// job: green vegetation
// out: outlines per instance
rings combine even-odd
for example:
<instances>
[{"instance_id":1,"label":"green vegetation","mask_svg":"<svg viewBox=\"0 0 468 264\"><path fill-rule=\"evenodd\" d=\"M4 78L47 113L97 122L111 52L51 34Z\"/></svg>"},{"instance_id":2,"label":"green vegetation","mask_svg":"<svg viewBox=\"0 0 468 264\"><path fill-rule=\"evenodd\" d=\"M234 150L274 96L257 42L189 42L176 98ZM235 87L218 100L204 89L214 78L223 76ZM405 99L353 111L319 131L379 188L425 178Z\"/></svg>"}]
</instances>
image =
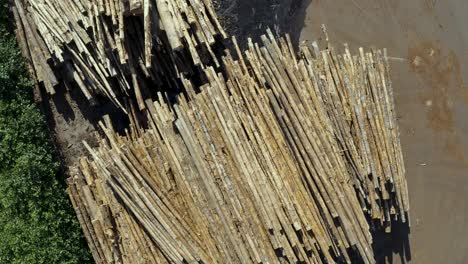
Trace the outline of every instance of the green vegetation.
<instances>
[{"instance_id":1,"label":"green vegetation","mask_svg":"<svg viewBox=\"0 0 468 264\"><path fill-rule=\"evenodd\" d=\"M0 263L86 263L91 262L91 258L73 209L67 195L64 182L59 173L59 164L54 156L48 137L43 116L34 105L32 97L32 84L28 78L25 68L13 35L7 31L7 0L0 0Z\"/></svg>"}]
</instances>

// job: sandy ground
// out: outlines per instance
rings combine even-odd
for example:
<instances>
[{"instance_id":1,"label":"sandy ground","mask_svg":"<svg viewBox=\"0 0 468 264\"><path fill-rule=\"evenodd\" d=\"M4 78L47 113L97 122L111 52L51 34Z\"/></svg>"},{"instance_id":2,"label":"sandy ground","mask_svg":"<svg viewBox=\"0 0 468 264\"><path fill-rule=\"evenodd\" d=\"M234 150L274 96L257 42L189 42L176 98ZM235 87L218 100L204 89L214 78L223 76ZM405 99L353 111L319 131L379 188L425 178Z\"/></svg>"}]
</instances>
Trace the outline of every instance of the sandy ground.
<instances>
[{"instance_id":1,"label":"sandy ground","mask_svg":"<svg viewBox=\"0 0 468 264\"><path fill-rule=\"evenodd\" d=\"M314 0L307 8L300 40L313 40L320 37L320 24L326 24L329 36L336 48L346 41L355 52L358 47L387 47L392 60L392 75L396 98L397 109L409 184L411 204L410 253L411 263L468 263L468 211L468 76L468 0L462 0L333 0ZM404 238L396 237L385 242L387 248L397 248ZM399 263L404 260L394 252L393 263Z\"/></svg>"}]
</instances>

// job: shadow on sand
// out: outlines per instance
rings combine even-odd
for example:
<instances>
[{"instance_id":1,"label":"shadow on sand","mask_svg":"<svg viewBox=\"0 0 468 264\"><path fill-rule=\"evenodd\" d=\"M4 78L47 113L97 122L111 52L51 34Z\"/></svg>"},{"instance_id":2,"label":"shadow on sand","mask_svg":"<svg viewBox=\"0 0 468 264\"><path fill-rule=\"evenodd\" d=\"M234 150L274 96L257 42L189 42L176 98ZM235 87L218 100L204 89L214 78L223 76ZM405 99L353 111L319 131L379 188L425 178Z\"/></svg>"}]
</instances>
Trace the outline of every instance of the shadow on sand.
<instances>
[{"instance_id":1,"label":"shadow on sand","mask_svg":"<svg viewBox=\"0 0 468 264\"><path fill-rule=\"evenodd\" d=\"M411 260L411 252L409 240L410 232L410 228L407 223L392 223L392 231L389 235L382 230L379 230L373 233L374 244L373 245L373 249L375 256L377 264L394 263L409 263ZM395 254L399 261L394 259Z\"/></svg>"},{"instance_id":2,"label":"shadow on sand","mask_svg":"<svg viewBox=\"0 0 468 264\"><path fill-rule=\"evenodd\" d=\"M294 46L298 47L302 29L304 28L305 24L306 13L307 7L311 4L312 0L293 0L289 9L288 16L289 21L287 25L283 30L289 33Z\"/></svg>"},{"instance_id":3,"label":"shadow on sand","mask_svg":"<svg viewBox=\"0 0 468 264\"><path fill-rule=\"evenodd\" d=\"M218 10L222 17L226 17L226 12L229 12L229 16L224 21L224 26L227 30L229 35L235 35L241 48L245 48L248 38L252 38L253 42L260 42L260 36L266 33L267 28L271 29L274 33L280 36L289 33L294 46L298 46L301 31L304 26L305 17L307 8L312 0L238 0L234 2L224 0L222 1L231 2L226 10Z\"/></svg>"}]
</instances>

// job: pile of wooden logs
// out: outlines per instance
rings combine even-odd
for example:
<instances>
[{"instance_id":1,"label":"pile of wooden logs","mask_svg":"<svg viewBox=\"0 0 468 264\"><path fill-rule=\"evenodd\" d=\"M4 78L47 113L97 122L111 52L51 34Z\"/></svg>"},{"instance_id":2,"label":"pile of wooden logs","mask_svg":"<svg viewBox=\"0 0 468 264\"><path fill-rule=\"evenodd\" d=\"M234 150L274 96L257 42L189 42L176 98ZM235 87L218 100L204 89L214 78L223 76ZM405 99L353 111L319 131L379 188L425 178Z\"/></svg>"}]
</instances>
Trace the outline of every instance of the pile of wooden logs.
<instances>
[{"instance_id":1,"label":"pile of wooden logs","mask_svg":"<svg viewBox=\"0 0 468 264\"><path fill-rule=\"evenodd\" d=\"M221 58L222 72L206 66L200 78L206 84L200 85L182 77L184 92L174 99L159 91L157 100L146 99L147 128L142 127L135 118L131 130L124 135L116 134L108 117L99 123L103 133L96 148L86 145L91 157L81 157L79 163L71 169L72 177L68 179L70 196L97 263L133 263L137 262L166 263L298 263L375 262L372 249L372 230L381 229L391 233L391 222L407 222L409 206L404 167L395 112L386 51L361 52L354 57L346 47L344 54L339 54L331 47L320 50L317 44L302 46L298 58L288 37L276 40L269 31L261 46L250 42L244 54L236 47L234 57L229 51Z\"/></svg>"},{"instance_id":2,"label":"pile of wooden logs","mask_svg":"<svg viewBox=\"0 0 468 264\"><path fill-rule=\"evenodd\" d=\"M65 83L71 83L82 91L85 97L92 103L96 103L96 94L102 94L124 110L121 98L129 95L136 98L140 109L144 109L144 98L165 86L178 90L178 79L181 74L190 75L200 66L207 64L219 65L212 48L217 42L218 38L225 39L225 34L218 21L210 0L104 0L100 1L84 0L13 0L12 10L16 23L17 33L23 53L30 63L30 70L39 83L43 84L48 94L53 95L57 86L61 83L58 76L63 76Z\"/></svg>"},{"instance_id":3,"label":"pile of wooden logs","mask_svg":"<svg viewBox=\"0 0 468 264\"><path fill-rule=\"evenodd\" d=\"M220 40L227 38L213 10L211 0L12 0L12 12L16 22L16 31L22 51L29 63L31 73L51 96L61 84L78 88L91 103L97 103L96 95L102 95L128 113L131 124L125 135L118 135L107 115L99 125L104 133L97 135L99 146L85 144L91 156L80 158L76 165L70 168L69 193L96 263L297 263L374 262L372 230L391 232L392 222L408 223L409 200L386 51L376 50L351 55L347 47L339 55L331 45L321 50L316 43L301 47L299 54L295 51L288 36L278 40L268 31L260 44L249 42L243 53L233 38L233 51L227 50L223 56L219 55Z\"/></svg>"}]
</instances>

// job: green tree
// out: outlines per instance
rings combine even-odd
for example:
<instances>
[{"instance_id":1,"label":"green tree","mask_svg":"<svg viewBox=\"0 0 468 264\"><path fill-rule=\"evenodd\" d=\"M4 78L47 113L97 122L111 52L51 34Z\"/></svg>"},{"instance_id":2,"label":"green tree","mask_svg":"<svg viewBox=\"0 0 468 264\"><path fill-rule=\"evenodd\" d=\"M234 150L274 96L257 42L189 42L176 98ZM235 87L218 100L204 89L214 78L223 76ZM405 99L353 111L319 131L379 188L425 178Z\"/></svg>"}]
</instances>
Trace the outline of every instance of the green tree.
<instances>
[{"instance_id":1,"label":"green tree","mask_svg":"<svg viewBox=\"0 0 468 264\"><path fill-rule=\"evenodd\" d=\"M0 0L0 263L88 263L92 260L74 212L65 190L65 185L60 172L60 168L50 144L43 116L34 104L32 97L32 84L28 77L23 61L13 35L7 30L8 17L7 0Z\"/></svg>"}]
</instances>

